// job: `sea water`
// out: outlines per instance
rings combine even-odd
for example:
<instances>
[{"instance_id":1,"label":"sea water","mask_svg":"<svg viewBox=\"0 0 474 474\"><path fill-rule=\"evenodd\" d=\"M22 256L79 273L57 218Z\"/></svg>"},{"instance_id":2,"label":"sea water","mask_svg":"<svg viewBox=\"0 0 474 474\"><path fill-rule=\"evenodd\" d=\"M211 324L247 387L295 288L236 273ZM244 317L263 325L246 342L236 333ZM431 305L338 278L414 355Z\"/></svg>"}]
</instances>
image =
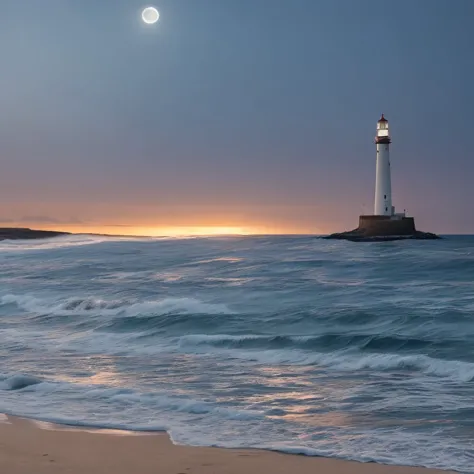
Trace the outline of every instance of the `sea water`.
<instances>
[{"instance_id":1,"label":"sea water","mask_svg":"<svg viewBox=\"0 0 474 474\"><path fill-rule=\"evenodd\" d=\"M151 239L72 236L40 241L0 242L0 412L67 424L138 430L166 430L176 444L263 448L295 453L474 472L474 237L448 237L440 241L356 243L287 236Z\"/></svg>"}]
</instances>

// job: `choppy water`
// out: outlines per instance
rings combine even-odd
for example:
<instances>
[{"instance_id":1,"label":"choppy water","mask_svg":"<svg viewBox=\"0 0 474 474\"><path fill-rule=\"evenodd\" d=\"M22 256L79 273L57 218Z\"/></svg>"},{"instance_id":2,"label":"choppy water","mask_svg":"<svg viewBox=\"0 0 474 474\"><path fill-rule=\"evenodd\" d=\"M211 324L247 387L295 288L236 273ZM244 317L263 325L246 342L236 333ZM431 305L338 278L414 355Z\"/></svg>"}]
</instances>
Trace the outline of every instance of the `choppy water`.
<instances>
[{"instance_id":1,"label":"choppy water","mask_svg":"<svg viewBox=\"0 0 474 474\"><path fill-rule=\"evenodd\" d=\"M0 412L74 424L146 430L167 429L176 443L233 447L257 447L367 461L428 466L474 473L474 237L453 237L440 241L359 244L327 241L309 237L256 237L193 239L113 239L78 236L33 242L0 242Z\"/></svg>"}]
</instances>

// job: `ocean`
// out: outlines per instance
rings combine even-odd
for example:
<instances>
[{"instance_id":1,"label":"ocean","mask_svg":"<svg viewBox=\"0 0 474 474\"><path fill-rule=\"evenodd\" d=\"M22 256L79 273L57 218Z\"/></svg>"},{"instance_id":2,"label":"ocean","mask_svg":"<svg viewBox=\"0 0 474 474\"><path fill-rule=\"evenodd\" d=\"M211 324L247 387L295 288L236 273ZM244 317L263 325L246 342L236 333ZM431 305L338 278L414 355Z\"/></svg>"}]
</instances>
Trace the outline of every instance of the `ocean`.
<instances>
[{"instance_id":1,"label":"ocean","mask_svg":"<svg viewBox=\"0 0 474 474\"><path fill-rule=\"evenodd\" d=\"M440 241L414 241L375 243L355 243L302 236L259 236L197 238L114 238L72 235L43 241L0 241L0 412L71 425L151 431L166 430L176 444L260 448L300 454L474 472L474 237L448 237Z\"/></svg>"}]
</instances>

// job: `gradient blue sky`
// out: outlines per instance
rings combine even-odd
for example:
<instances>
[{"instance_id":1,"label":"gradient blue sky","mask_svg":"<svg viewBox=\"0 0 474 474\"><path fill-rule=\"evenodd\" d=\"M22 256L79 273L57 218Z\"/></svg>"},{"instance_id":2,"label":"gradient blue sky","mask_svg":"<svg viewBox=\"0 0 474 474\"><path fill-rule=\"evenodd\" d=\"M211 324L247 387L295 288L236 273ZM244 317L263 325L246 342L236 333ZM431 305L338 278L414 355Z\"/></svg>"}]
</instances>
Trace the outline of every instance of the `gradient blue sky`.
<instances>
[{"instance_id":1,"label":"gradient blue sky","mask_svg":"<svg viewBox=\"0 0 474 474\"><path fill-rule=\"evenodd\" d=\"M139 11L148 3L133 0L2 0L0 4L0 146L1 154L0 219L6 222L53 225L70 223L162 226L239 226L286 232L310 232L342 230L356 226L359 214L372 212L375 166L374 134L377 119L383 111L391 124L394 203L416 217L419 229L440 232L474 232L474 155L472 151L474 91L474 0L155 0L162 18L153 28L142 25Z\"/></svg>"}]
</instances>

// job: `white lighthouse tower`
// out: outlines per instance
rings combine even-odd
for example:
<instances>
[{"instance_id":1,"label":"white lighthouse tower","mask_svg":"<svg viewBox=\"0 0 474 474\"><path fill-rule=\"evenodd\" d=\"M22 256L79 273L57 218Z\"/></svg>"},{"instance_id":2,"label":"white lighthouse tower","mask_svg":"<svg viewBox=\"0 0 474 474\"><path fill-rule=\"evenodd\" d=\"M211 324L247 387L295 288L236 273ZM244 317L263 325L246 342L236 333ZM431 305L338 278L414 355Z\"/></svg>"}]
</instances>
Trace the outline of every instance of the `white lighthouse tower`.
<instances>
[{"instance_id":1,"label":"white lighthouse tower","mask_svg":"<svg viewBox=\"0 0 474 474\"><path fill-rule=\"evenodd\" d=\"M346 240L357 242L373 242L409 239L439 239L436 234L418 231L415 226L414 217L407 217L405 213L395 213L395 208L392 204L391 183L391 169L389 151L391 140L387 118L382 115L377 124L377 131L375 139L377 153L376 158L376 178L374 215L359 215L359 226L353 230L329 235L324 238Z\"/></svg>"},{"instance_id":2,"label":"white lighthouse tower","mask_svg":"<svg viewBox=\"0 0 474 474\"><path fill-rule=\"evenodd\" d=\"M377 132L375 140L377 153L376 162L376 177L375 196L374 215L379 216L392 216L396 213L392 204L391 181L391 175L389 149L391 141L387 119L382 115L377 124Z\"/></svg>"}]
</instances>

